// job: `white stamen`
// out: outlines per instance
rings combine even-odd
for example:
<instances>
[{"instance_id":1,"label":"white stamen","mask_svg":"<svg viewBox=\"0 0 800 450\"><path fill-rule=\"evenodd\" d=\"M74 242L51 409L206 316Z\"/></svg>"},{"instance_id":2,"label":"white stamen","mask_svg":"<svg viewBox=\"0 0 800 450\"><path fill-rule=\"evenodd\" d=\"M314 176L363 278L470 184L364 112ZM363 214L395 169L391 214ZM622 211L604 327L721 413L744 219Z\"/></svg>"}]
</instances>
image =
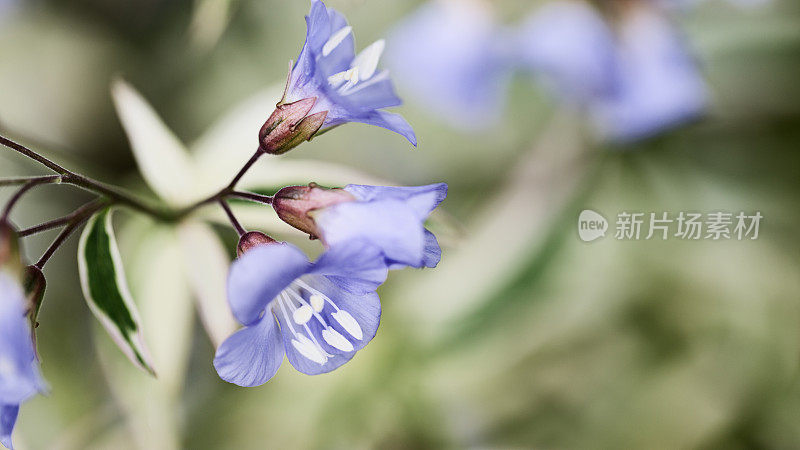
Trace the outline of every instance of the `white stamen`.
<instances>
[{"instance_id":1,"label":"white stamen","mask_svg":"<svg viewBox=\"0 0 800 450\"><path fill-rule=\"evenodd\" d=\"M284 291L279 294L279 296L276 300L280 308L285 321L289 329L294 336L297 336L298 334L295 330L291 322L285 306L286 303L291 303Z\"/></svg>"},{"instance_id":2,"label":"white stamen","mask_svg":"<svg viewBox=\"0 0 800 450\"><path fill-rule=\"evenodd\" d=\"M360 326L353 316L346 311L340 310L330 315L350 334L350 335L359 340L363 339L363 332Z\"/></svg>"},{"instance_id":3,"label":"white stamen","mask_svg":"<svg viewBox=\"0 0 800 450\"><path fill-rule=\"evenodd\" d=\"M311 310L312 316L316 318L320 323L323 327L327 327L327 324L322 316L318 312L314 311L307 301L306 301L298 291L291 289L287 289L283 292L287 295L287 302L289 297L292 297L296 300L301 304L301 308L305 307Z\"/></svg>"},{"instance_id":4,"label":"white stamen","mask_svg":"<svg viewBox=\"0 0 800 450\"><path fill-rule=\"evenodd\" d=\"M326 364L327 358L307 336L296 334L297 339L293 339L291 342L295 349L302 355L312 361L321 365Z\"/></svg>"},{"instance_id":5,"label":"white stamen","mask_svg":"<svg viewBox=\"0 0 800 450\"><path fill-rule=\"evenodd\" d=\"M285 290L279 294L276 300L282 312L285 322L295 339L292 339L292 344L298 352L305 357L319 364L325 364L329 355L326 354L311 333L307 325L303 325L306 331L313 341L306 336L299 333L295 330L293 325L286 310L287 306L292 307L292 303L287 294L290 290Z\"/></svg>"},{"instance_id":6,"label":"white stamen","mask_svg":"<svg viewBox=\"0 0 800 450\"><path fill-rule=\"evenodd\" d=\"M310 304L314 311L318 313L322 311L324 307L325 299L320 294L314 294L309 297Z\"/></svg>"},{"instance_id":7,"label":"white stamen","mask_svg":"<svg viewBox=\"0 0 800 450\"><path fill-rule=\"evenodd\" d=\"M359 69L355 67L348 70L332 75L328 77L328 81L331 86L338 89L345 90L357 84L359 80ZM346 83L345 85L340 87L345 81Z\"/></svg>"},{"instance_id":8,"label":"white stamen","mask_svg":"<svg viewBox=\"0 0 800 450\"><path fill-rule=\"evenodd\" d=\"M334 329L329 327L322 331L322 337L327 343L341 351L350 352L354 351L354 347L350 341L349 341L341 334Z\"/></svg>"},{"instance_id":9,"label":"white stamen","mask_svg":"<svg viewBox=\"0 0 800 450\"><path fill-rule=\"evenodd\" d=\"M352 32L352 27L347 26L334 33L324 45L322 51L322 56L327 56L342 43L345 38Z\"/></svg>"},{"instance_id":10,"label":"white stamen","mask_svg":"<svg viewBox=\"0 0 800 450\"><path fill-rule=\"evenodd\" d=\"M365 80L371 78L377 70L379 60L385 48L385 41L382 39L375 42L371 45L360 52L355 58L351 67L359 69L360 80Z\"/></svg>"},{"instance_id":11,"label":"white stamen","mask_svg":"<svg viewBox=\"0 0 800 450\"><path fill-rule=\"evenodd\" d=\"M307 323L311 319L313 315L313 311L311 307L307 305L304 305L294 310L293 315L293 319L295 323L299 325L303 325Z\"/></svg>"},{"instance_id":12,"label":"white stamen","mask_svg":"<svg viewBox=\"0 0 800 450\"><path fill-rule=\"evenodd\" d=\"M383 81L389 78L389 70L383 70L372 77L368 80L360 82L347 91L347 94L352 94L358 92L375 84Z\"/></svg>"},{"instance_id":13,"label":"white stamen","mask_svg":"<svg viewBox=\"0 0 800 450\"><path fill-rule=\"evenodd\" d=\"M294 282L295 283L302 288L312 293L312 295L316 295L320 297L329 303L336 311L340 311L338 307L331 299L321 292L299 279Z\"/></svg>"}]
</instances>

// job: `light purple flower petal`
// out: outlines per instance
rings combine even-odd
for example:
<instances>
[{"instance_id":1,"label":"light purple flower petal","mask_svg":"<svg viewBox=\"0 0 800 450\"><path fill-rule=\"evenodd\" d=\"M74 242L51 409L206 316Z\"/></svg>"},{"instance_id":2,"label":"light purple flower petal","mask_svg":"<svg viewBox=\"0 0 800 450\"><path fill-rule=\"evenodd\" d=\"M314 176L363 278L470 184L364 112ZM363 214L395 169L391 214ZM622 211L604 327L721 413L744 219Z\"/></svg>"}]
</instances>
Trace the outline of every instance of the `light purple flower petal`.
<instances>
[{"instance_id":1,"label":"light purple flower petal","mask_svg":"<svg viewBox=\"0 0 800 450\"><path fill-rule=\"evenodd\" d=\"M13 450L12 437L13 430L16 423L19 411L19 404L0 404L0 444L11 450Z\"/></svg>"},{"instance_id":2,"label":"light purple flower petal","mask_svg":"<svg viewBox=\"0 0 800 450\"><path fill-rule=\"evenodd\" d=\"M268 313L256 323L240 330L225 340L216 353L214 365L220 377L226 381L244 387L250 387L262 385L275 375L283 360L284 352L277 323L271 313Z\"/></svg>"},{"instance_id":3,"label":"light purple flower petal","mask_svg":"<svg viewBox=\"0 0 800 450\"><path fill-rule=\"evenodd\" d=\"M404 200L416 212L419 218L424 220L446 198L448 190L447 184L443 183L437 183L423 186L407 187L375 186L365 185L348 185L344 189L356 197L359 201L366 202L377 200L390 199Z\"/></svg>"},{"instance_id":4,"label":"light purple flower petal","mask_svg":"<svg viewBox=\"0 0 800 450\"><path fill-rule=\"evenodd\" d=\"M283 243L260 246L246 253L231 265L228 282L228 298L233 313L239 322L245 325L251 324L259 320L267 305L271 301L294 280L309 270L310 263L304 253L292 245Z\"/></svg>"},{"instance_id":5,"label":"light purple flower petal","mask_svg":"<svg viewBox=\"0 0 800 450\"><path fill-rule=\"evenodd\" d=\"M437 239L433 233L425 229L425 242L423 264L425 267L434 268L438 265L441 260L441 256L442 252Z\"/></svg>"},{"instance_id":6,"label":"light purple flower petal","mask_svg":"<svg viewBox=\"0 0 800 450\"><path fill-rule=\"evenodd\" d=\"M358 116L352 116L349 121L376 126L392 131L406 138L412 145L417 146L418 142L415 132L411 126L401 115L384 111L374 111Z\"/></svg>"},{"instance_id":7,"label":"light purple flower petal","mask_svg":"<svg viewBox=\"0 0 800 450\"><path fill-rule=\"evenodd\" d=\"M341 43L337 46L325 57L320 60L319 64L322 72L331 75L349 69L350 62L355 58L355 42L353 33L351 32L346 34ZM331 8L327 8L331 31L334 33L343 29L348 26L346 18L339 12Z\"/></svg>"},{"instance_id":8,"label":"light purple flower petal","mask_svg":"<svg viewBox=\"0 0 800 450\"><path fill-rule=\"evenodd\" d=\"M25 299L21 286L12 279L6 272L0 271L0 404L20 404L34 395L45 390L45 384L39 371L39 365L33 344L30 322L26 316Z\"/></svg>"},{"instance_id":9,"label":"light purple flower petal","mask_svg":"<svg viewBox=\"0 0 800 450\"><path fill-rule=\"evenodd\" d=\"M374 76L369 82L365 82L353 88L346 97L342 97L337 103L348 105L343 114L351 113L353 119L357 119L369 113L377 110L401 105L402 101L397 95L387 70L379 74Z\"/></svg>"},{"instance_id":10,"label":"light purple flower petal","mask_svg":"<svg viewBox=\"0 0 800 450\"><path fill-rule=\"evenodd\" d=\"M403 201L395 199L367 202L358 202L344 203L327 208L316 213L314 219L322 233L321 237L326 244L332 247L354 240L365 240L381 249L387 260L415 267L421 266L424 253L424 227L415 211Z\"/></svg>"},{"instance_id":11,"label":"light purple flower petal","mask_svg":"<svg viewBox=\"0 0 800 450\"><path fill-rule=\"evenodd\" d=\"M362 241L380 249L389 268L395 269L407 266L416 267L434 267L440 259L441 251L435 238L424 228L424 224L430 214L447 196L447 184L439 183L425 186L411 187L396 187L357 185L348 185L344 189L356 198L355 202L342 203L312 212L314 220L320 232L322 240L330 247L342 246L357 241Z\"/></svg>"},{"instance_id":12,"label":"light purple flower petal","mask_svg":"<svg viewBox=\"0 0 800 450\"><path fill-rule=\"evenodd\" d=\"M362 293L373 292L386 280L388 272L381 249L364 241L354 240L341 245L334 246L320 256L310 273L324 276L336 283L339 288L352 293Z\"/></svg>"}]
</instances>

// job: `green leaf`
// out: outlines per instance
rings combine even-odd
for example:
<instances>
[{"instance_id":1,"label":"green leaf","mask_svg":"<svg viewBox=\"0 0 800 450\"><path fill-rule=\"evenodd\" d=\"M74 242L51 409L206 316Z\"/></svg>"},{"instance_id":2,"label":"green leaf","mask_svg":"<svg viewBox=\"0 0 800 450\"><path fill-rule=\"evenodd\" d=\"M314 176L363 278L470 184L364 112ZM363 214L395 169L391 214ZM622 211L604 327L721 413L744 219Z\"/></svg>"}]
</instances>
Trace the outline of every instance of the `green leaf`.
<instances>
[{"instance_id":1,"label":"green leaf","mask_svg":"<svg viewBox=\"0 0 800 450\"><path fill-rule=\"evenodd\" d=\"M79 246L78 260L81 283L84 296L91 310L125 355L137 366L155 376L155 373L143 340L139 324L138 314L129 292L112 226L110 208L106 209L92 216L82 234Z\"/></svg>"}]
</instances>

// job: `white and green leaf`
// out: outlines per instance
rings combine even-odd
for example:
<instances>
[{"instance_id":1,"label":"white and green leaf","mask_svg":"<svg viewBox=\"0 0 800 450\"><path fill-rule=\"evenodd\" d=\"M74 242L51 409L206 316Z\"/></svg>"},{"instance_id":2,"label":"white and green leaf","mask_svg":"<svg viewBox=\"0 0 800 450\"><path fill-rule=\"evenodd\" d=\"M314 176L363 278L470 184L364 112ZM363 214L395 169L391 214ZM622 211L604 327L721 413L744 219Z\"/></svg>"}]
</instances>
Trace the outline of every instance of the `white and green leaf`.
<instances>
[{"instance_id":1,"label":"white and green leaf","mask_svg":"<svg viewBox=\"0 0 800 450\"><path fill-rule=\"evenodd\" d=\"M113 81L111 90L116 109L128 137L137 163L144 179L153 191L172 206L184 206L196 200L197 195L195 187L196 177L194 162L181 142L165 124L147 101L131 86L121 79Z\"/></svg>"},{"instance_id":2,"label":"white and green leaf","mask_svg":"<svg viewBox=\"0 0 800 450\"><path fill-rule=\"evenodd\" d=\"M84 230L80 240L78 255L78 263L82 289L89 308L125 355L138 367L155 376L155 371L142 336L139 315L128 288L115 236L113 232L111 210L107 208L91 216Z\"/></svg>"}]
</instances>

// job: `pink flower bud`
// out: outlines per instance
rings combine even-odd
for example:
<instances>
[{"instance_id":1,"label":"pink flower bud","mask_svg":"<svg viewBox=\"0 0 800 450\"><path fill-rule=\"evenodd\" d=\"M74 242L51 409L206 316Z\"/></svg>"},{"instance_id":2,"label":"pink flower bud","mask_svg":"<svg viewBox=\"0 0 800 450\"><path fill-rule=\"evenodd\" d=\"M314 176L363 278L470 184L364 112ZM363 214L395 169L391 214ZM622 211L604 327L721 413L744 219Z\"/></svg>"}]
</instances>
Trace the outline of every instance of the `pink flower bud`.
<instances>
[{"instance_id":1,"label":"pink flower bud","mask_svg":"<svg viewBox=\"0 0 800 450\"><path fill-rule=\"evenodd\" d=\"M338 188L329 189L320 187L313 182L307 186L291 186L283 188L275 194L272 205L278 215L283 221L297 229L309 234L311 237L320 238L319 232L310 213L316 210L342 203L356 201L355 197L345 190Z\"/></svg>"},{"instance_id":2,"label":"pink flower bud","mask_svg":"<svg viewBox=\"0 0 800 450\"><path fill-rule=\"evenodd\" d=\"M39 325L37 320L40 308L45 294L46 286L46 280L44 275L38 267L32 265L25 268L23 286L26 297L28 311L27 315L30 322L31 331L31 335L33 342L34 350L39 360L40 358L38 352L36 329Z\"/></svg>"},{"instance_id":3,"label":"pink flower bud","mask_svg":"<svg viewBox=\"0 0 800 450\"><path fill-rule=\"evenodd\" d=\"M36 321L38 314L46 289L46 280L44 275L38 267L32 265L25 268L23 287L28 299L30 311L30 316L33 326L39 326Z\"/></svg>"},{"instance_id":4,"label":"pink flower bud","mask_svg":"<svg viewBox=\"0 0 800 450\"><path fill-rule=\"evenodd\" d=\"M269 118L262 127L259 134L260 150L266 153L275 154L283 154L305 141L310 140L321 128L327 116L327 110L309 115L316 102L316 97L312 97L286 104L279 104Z\"/></svg>"},{"instance_id":5,"label":"pink flower bud","mask_svg":"<svg viewBox=\"0 0 800 450\"><path fill-rule=\"evenodd\" d=\"M263 233L256 231L252 231L246 233L241 237L237 247L237 255L240 257L248 251L249 251L256 247L263 245L267 245L276 243L275 240Z\"/></svg>"},{"instance_id":6,"label":"pink flower bud","mask_svg":"<svg viewBox=\"0 0 800 450\"><path fill-rule=\"evenodd\" d=\"M0 221L0 269L10 270L18 274L21 273L21 264L19 242L16 230L11 224L6 221Z\"/></svg>"}]
</instances>

